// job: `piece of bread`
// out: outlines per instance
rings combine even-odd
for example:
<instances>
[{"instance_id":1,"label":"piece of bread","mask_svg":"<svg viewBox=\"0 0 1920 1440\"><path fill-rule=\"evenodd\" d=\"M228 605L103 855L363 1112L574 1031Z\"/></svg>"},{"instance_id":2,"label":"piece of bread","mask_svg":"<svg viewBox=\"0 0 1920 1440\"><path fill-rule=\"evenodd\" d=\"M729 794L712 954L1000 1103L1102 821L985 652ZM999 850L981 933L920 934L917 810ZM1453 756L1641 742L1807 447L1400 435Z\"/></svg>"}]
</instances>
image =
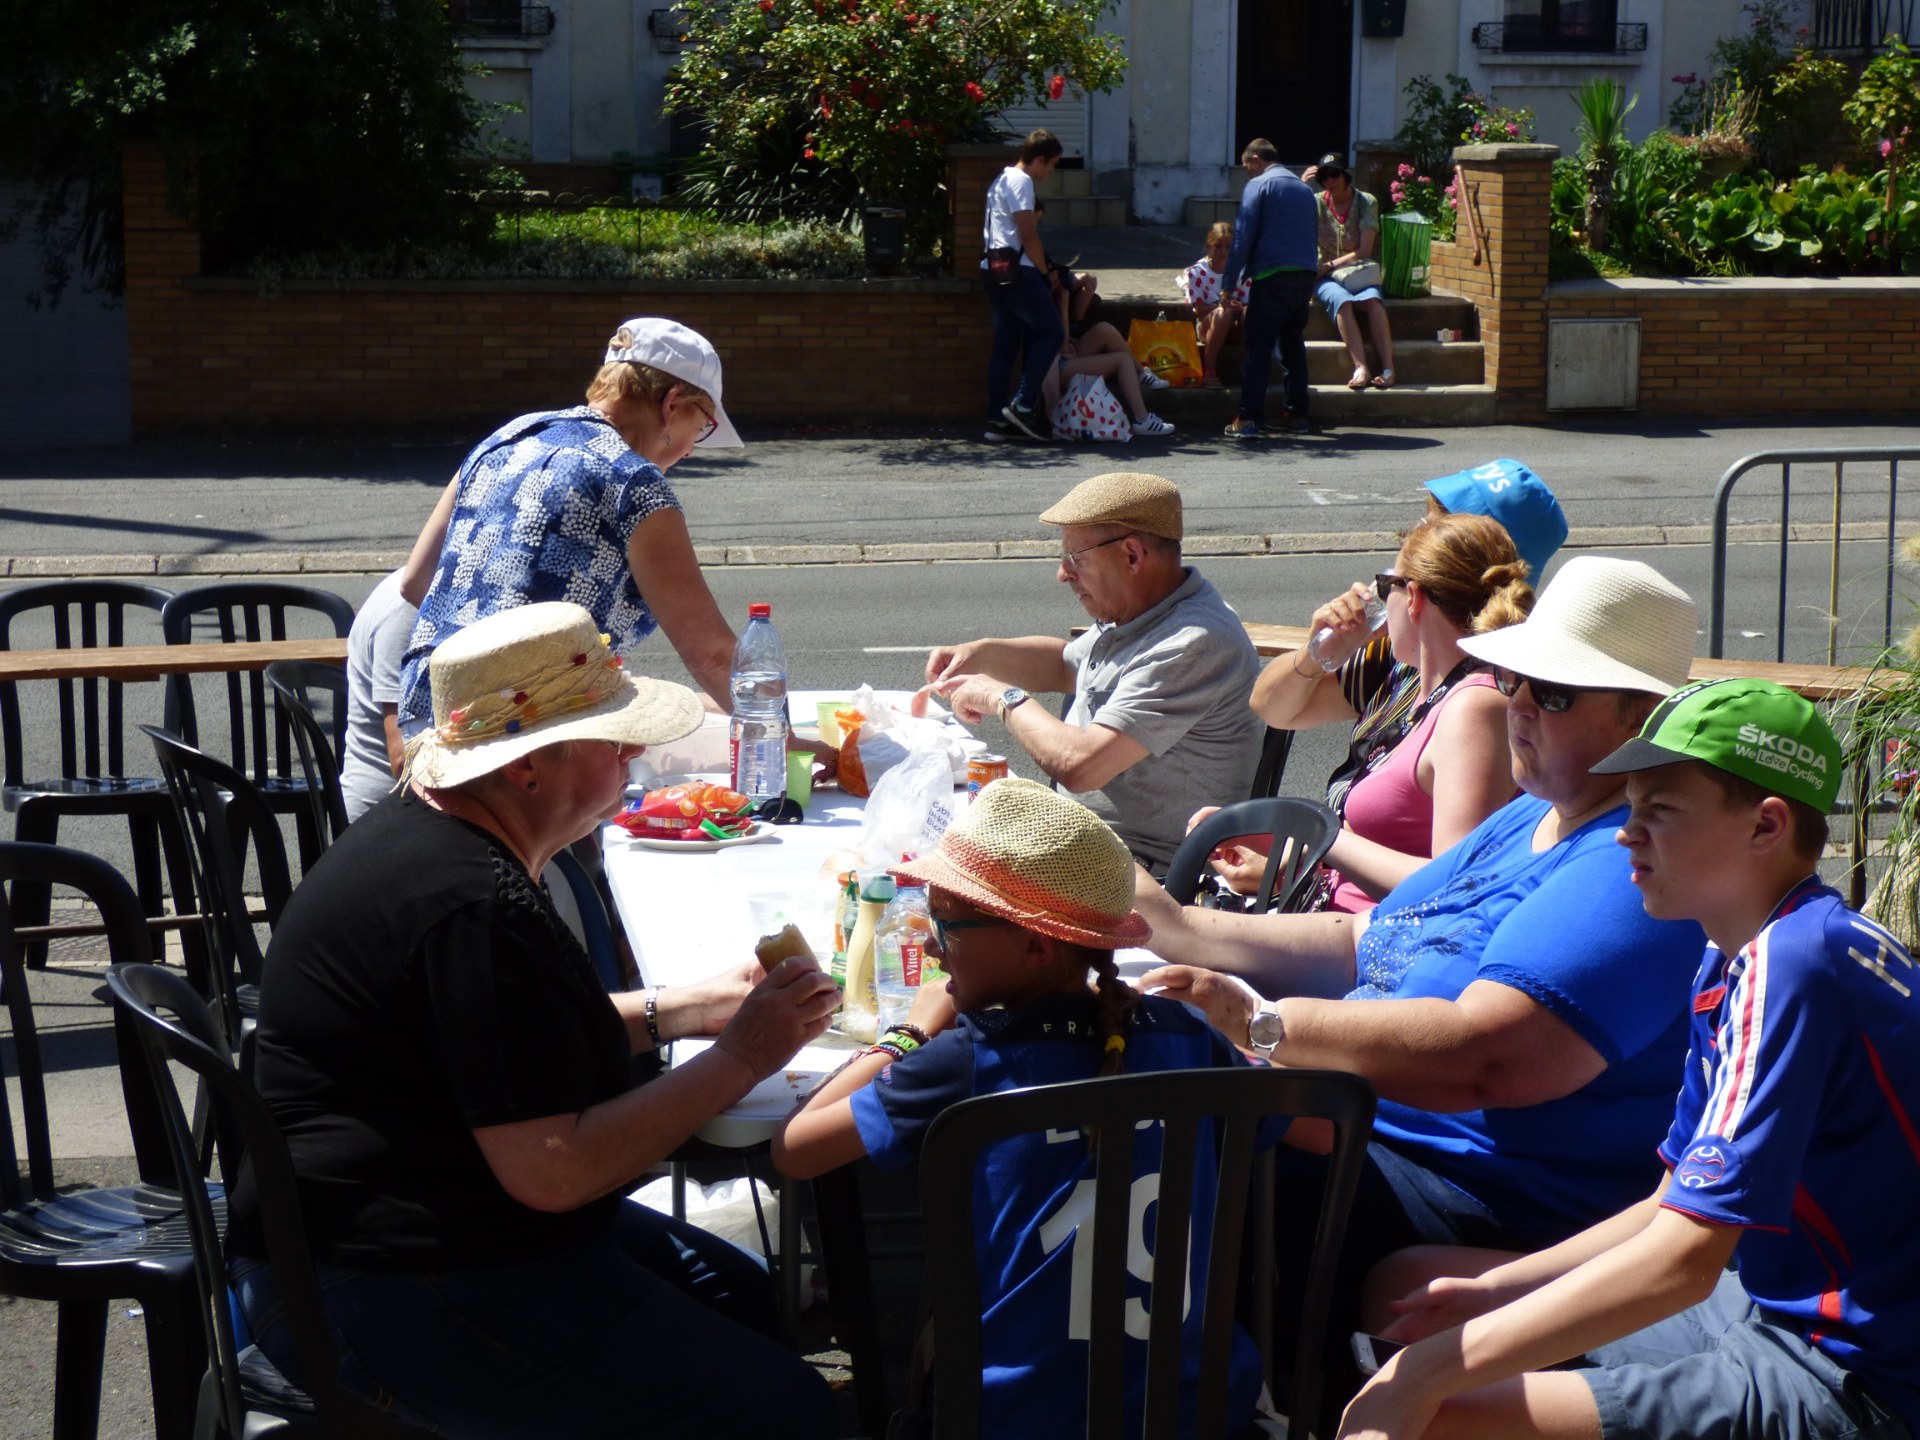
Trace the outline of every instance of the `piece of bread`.
<instances>
[{"instance_id":1,"label":"piece of bread","mask_svg":"<svg viewBox=\"0 0 1920 1440\"><path fill-rule=\"evenodd\" d=\"M755 954L763 969L769 973L786 958L797 957L804 959L817 967L818 961L808 942L794 924L790 923L774 934L761 937L755 947Z\"/></svg>"}]
</instances>

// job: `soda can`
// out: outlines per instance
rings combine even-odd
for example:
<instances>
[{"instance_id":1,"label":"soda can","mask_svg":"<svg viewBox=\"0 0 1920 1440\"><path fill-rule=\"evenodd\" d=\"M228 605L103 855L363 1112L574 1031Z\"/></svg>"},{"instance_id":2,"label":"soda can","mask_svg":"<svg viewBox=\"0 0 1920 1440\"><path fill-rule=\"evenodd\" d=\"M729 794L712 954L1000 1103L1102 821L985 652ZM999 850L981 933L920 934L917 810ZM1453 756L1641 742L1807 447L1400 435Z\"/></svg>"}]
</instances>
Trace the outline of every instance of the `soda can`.
<instances>
[{"instance_id":1,"label":"soda can","mask_svg":"<svg viewBox=\"0 0 1920 1440\"><path fill-rule=\"evenodd\" d=\"M1008 761L1003 755L982 752L969 758L967 789L970 804L977 797L981 788L995 780L1007 777L1010 772Z\"/></svg>"}]
</instances>

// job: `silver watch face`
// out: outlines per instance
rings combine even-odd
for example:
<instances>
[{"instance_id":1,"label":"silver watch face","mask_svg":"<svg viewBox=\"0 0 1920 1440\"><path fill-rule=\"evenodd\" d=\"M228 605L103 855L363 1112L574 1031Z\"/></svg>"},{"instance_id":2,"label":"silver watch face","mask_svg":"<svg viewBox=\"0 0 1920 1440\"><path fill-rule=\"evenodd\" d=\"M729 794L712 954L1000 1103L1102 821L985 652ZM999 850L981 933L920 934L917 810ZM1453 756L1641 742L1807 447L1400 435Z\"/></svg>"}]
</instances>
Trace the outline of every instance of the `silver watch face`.
<instances>
[{"instance_id":1,"label":"silver watch face","mask_svg":"<svg viewBox=\"0 0 1920 1440\"><path fill-rule=\"evenodd\" d=\"M1270 1048L1284 1039L1284 1026L1278 1013L1261 1008L1255 1011L1251 1018L1249 1030L1251 1044L1257 1048Z\"/></svg>"},{"instance_id":2,"label":"silver watch face","mask_svg":"<svg viewBox=\"0 0 1920 1440\"><path fill-rule=\"evenodd\" d=\"M1024 689L1017 687L1009 687L1001 693L999 699L1000 707L1003 712L1011 709L1029 699L1029 694Z\"/></svg>"}]
</instances>

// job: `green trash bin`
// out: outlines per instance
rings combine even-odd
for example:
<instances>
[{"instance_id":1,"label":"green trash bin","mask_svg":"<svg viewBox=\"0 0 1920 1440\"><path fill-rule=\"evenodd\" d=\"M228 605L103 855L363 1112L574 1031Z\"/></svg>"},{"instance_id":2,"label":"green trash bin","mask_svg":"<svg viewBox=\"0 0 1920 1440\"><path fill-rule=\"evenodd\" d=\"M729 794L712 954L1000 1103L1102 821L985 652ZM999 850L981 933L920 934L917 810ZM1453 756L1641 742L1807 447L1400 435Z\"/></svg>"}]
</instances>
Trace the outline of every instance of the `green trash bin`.
<instances>
[{"instance_id":1,"label":"green trash bin","mask_svg":"<svg viewBox=\"0 0 1920 1440\"><path fill-rule=\"evenodd\" d=\"M1430 279L1432 225L1419 213L1406 212L1389 215L1382 221L1382 254L1383 288L1388 296L1396 298L1422 297L1431 294Z\"/></svg>"}]
</instances>

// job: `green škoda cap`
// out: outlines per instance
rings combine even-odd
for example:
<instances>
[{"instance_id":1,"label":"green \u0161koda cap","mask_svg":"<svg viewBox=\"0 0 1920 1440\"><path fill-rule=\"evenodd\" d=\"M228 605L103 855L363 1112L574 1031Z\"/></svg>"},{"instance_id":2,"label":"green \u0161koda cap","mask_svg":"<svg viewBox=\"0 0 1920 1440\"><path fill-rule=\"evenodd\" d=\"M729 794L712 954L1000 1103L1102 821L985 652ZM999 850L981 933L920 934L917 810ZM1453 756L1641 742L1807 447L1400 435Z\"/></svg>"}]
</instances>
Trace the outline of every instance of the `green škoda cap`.
<instances>
[{"instance_id":1,"label":"green \u0161koda cap","mask_svg":"<svg viewBox=\"0 0 1920 1440\"><path fill-rule=\"evenodd\" d=\"M1777 683L1749 678L1696 682L1672 693L1651 713L1640 734L1591 769L1594 774L1628 773L1695 759L1707 763L1785 797L1803 802L1826 814L1831 811L1840 788L1842 748L1813 704Z\"/></svg>"}]
</instances>

